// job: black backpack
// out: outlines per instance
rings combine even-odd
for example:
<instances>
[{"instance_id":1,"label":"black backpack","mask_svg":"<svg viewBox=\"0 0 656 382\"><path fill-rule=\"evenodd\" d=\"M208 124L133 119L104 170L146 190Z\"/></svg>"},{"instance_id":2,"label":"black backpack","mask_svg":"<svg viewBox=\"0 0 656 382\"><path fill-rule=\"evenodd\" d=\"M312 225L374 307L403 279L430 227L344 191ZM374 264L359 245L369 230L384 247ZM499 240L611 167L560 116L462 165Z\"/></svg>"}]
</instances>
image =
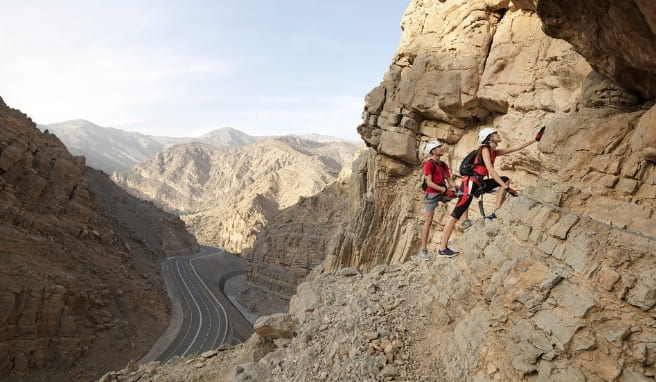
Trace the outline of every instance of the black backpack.
<instances>
[{"instance_id":1,"label":"black backpack","mask_svg":"<svg viewBox=\"0 0 656 382\"><path fill-rule=\"evenodd\" d=\"M474 167L481 164L475 163L476 159L480 152L480 148L471 152L464 158L459 167L459 171L462 176L474 176L478 174L474 172Z\"/></svg>"},{"instance_id":2,"label":"black backpack","mask_svg":"<svg viewBox=\"0 0 656 382\"><path fill-rule=\"evenodd\" d=\"M429 159L433 166L433 170L431 171L431 175L434 175L438 165L438 163L431 159ZM427 182L425 176L424 177L421 187L423 191L427 191L426 190L428 187ZM442 167L444 167L443 165Z\"/></svg>"}]
</instances>

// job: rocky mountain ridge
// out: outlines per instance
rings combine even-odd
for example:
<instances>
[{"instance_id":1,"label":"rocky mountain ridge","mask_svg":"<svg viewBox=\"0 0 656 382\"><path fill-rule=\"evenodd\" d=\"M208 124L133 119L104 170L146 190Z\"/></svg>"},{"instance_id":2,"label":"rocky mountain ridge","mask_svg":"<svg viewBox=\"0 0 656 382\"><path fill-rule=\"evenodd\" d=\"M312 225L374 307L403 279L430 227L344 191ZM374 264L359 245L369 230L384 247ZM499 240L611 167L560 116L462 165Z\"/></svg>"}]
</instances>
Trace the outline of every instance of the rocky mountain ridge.
<instances>
[{"instance_id":1,"label":"rocky mountain ridge","mask_svg":"<svg viewBox=\"0 0 656 382\"><path fill-rule=\"evenodd\" d=\"M91 165L112 174L112 180L139 198L154 201L158 206L182 216L188 228L204 244L221 247L236 253L251 247L257 232L278 212L297 202L299 198L313 195L335 179L343 166L352 160L355 152L362 145L332 137L317 135L300 136L254 137L232 128L222 128L195 138L171 138L150 136L97 126L85 121L70 121L65 123L45 125L40 128L56 133L74 152L85 156Z\"/></svg>"},{"instance_id":2,"label":"rocky mountain ridge","mask_svg":"<svg viewBox=\"0 0 656 382\"><path fill-rule=\"evenodd\" d=\"M417 251L423 205L415 184L420 178L421 152L426 141L436 137L447 143L447 153L443 158L455 170L463 157L476 146L476 131L483 126L493 126L501 131L506 144L524 141L544 125L559 138L547 148L534 146L497 161L500 171L512 176L514 188L521 189L533 183L546 172L558 170L549 158L569 157L557 165L571 167L592 160L594 150L601 155L596 161L614 160L615 171L607 176L606 182L618 182L621 187L640 187L640 191L633 199L634 203L650 205L652 188L649 176L640 184L626 178L634 175L618 175L619 162L624 154L609 155L608 148L591 148L582 143L580 153L563 152L561 147L567 139L559 125L590 124L598 122L619 110L625 111L627 122L618 128L626 134L650 105L634 92L623 89L594 72L586 61L567 43L544 35L534 2L519 5L502 1L473 3L464 8L447 1L410 5L403 20L404 32L399 49L381 85L373 89L365 98L364 122L358 129L370 150L363 160L353 184L355 203L350 203L349 219L342 222L341 234L329 233L323 238L333 237L310 250L326 255L329 269L351 266L367 268L379 263L404 261ZM259 246L257 241L252 252L262 254L248 267L265 270L272 263L271 274L285 274L284 267L276 266L288 251L284 246ZM642 129L631 142L640 154L627 166L643 172L654 149L647 122L642 122ZM436 221L443 221L451 210L436 211ZM603 136L595 130L581 135L580 139ZM486 198L486 210L491 210L493 198ZM623 191L610 196L624 199ZM250 280L256 284L257 272L253 272ZM269 293L280 294L279 289L271 288ZM618 136L613 136L613 146L618 144ZM598 214L585 208L584 214ZM470 214L479 214L474 207Z\"/></svg>"},{"instance_id":3,"label":"rocky mountain ridge","mask_svg":"<svg viewBox=\"0 0 656 382\"><path fill-rule=\"evenodd\" d=\"M116 172L127 172L140 163L151 159L166 148L179 144L196 142L223 147L238 147L245 146L264 139L269 139L274 137L252 136L236 129L229 127L223 127L197 137L178 137L154 136L108 127L102 127L86 120L73 120L64 122L36 126L42 131L47 131L56 135L73 155L81 155L86 158L86 162L89 166L103 171L109 174ZM298 137L300 138L320 142L341 142L341 139L313 134Z\"/></svg>"},{"instance_id":4,"label":"rocky mountain ridge","mask_svg":"<svg viewBox=\"0 0 656 382\"><path fill-rule=\"evenodd\" d=\"M87 381L143 355L166 328L171 314L170 304L159 271L159 262L167 257L197 252L199 247L194 237L188 233L180 219L130 195L116 187L106 175L85 165L85 158L71 155L55 135L40 132L26 115L5 105L0 98L0 232L0 330L0 379L18 381Z\"/></svg>"},{"instance_id":5,"label":"rocky mountain ridge","mask_svg":"<svg viewBox=\"0 0 656 382\"><path fill-rule=\"evenodd\" d=\"M64 122L37 126L43 131L47 131L57 136L66 146L69 151L74 155L84 156L89 166L111 174L116 171L127 171L137 164L151 158L170 145L188 142L188 138L180 138L158 137L112 128L102 127L85 120L73 120Z\"/></svg>"},{"instance_id":6,"label":"rocky mountain ridge","mask_svg":"<svg viewBox=\"0 0 656 382\"><path fill-rule=\"evenodd\" d=\"M338 247L347 221L353 220L355 208L359 205L355 197L359 194L363 185L361 166L366 165L368 149L359 150L352 162L344 166L337 180L325 187L320 193L300 199L298 203L284 209L268 224L259 232L252 248L245 251L244 255L248 261L247 266L247 278L249 286L243 295L250 300L267 298L278 302L279 310L275 311L260 310L258 306L251 307L258 314L271 314L281 311L286 311L290 297L294 294L299 283L303 281L309 272L324 261L326 253Z\"/></svg>"},{"instance_id":7,"label":"rocky mountain ridge","mask_svg":"<svg viewBox=\"0 0 656 382\"><path fill-rule=\"evenodd\" d=\"M364 123L357 128L369 148L341 192L354 197L339 214L329 211L311 216L307 210L322 203L322 194L285 215L301 218L266 227L254 245L250 280L258 280L257 271L265 269L260 286L272 295L288 294L303 276L293 264L300 254L314 252L317 266L289 297L289 312L260 318L249 341L233 350L221 350L167 365L148 364L105 375L105 381L184 379L191 377L230 381L336 381L341 380L490 381L652 381L656 376L656 265L656 156L655 101L652 94L656 56L643 49L656 41L656 11L644 1L486 0L463 2L452 0L413 0L403 16L401 43L382 82L365 97ZM435 137L447 142L450 149L446 158L452 169L476 144L476 132L484 126L501 130L504 146L530 139L543 124L547 131L538 145L499 159L495 167L512 178L512 186L523 191L520 197L508 199L494 221L478 219L472 227L456 234L449 245L463 252L459 257L421 262L411 257L417 253L423 216L420 167L424 144ZM451 205L437 209L430 246L434 252ZM306 230L316 236L288 249L293 240L274 240L276 233ZM331 219L330 232L316 230L311 220ZM572 38L571 44L553 37Z\"/></svg>"},{"instance_id":8,"label":"rocky mountain ridge","mask_svg":"<svg viewBox=\"0 0 656 382\"><path fill-rule=\"evenodd\" d=\"M350 162L359 145L343 142L320 142L289 136L264 139L239 147L219 147L211 144L195 143L177 145L167 149L150 160L137 165L131 172L112 174L112 180L125 189L142 198L154 201L163 208L181 215L190 231L204 244L223 248L234 253L240 253L245 248L251 247L257 233L278 212L296 203L300 198L315 194L336 178L344 164Z\"/></svg>"}]
</instances>

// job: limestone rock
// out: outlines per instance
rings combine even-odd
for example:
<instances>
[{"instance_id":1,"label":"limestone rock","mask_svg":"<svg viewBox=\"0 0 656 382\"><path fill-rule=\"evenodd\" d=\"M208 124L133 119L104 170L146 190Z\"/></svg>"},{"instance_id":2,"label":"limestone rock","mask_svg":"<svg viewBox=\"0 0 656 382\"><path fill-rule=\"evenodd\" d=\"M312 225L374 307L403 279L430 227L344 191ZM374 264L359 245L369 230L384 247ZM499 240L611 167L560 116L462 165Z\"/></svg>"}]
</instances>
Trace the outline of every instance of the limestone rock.
<instances>
[{"instance_id":1,"label":"limestone rock","mask_svg":"<svg viewBox=\"0 0 656 382\"><path fill-rule=\"evenodd\" d=\"M358 145L344 142L319 142L293 137L280 137L275 139L262 140L240 147L224 147L198 142L179 145L169 148L158 154L151 160L138 165L130 172L112 174L112 179L123 188L137 196L154 201L163 208L180 214L191 232L204 244L220 247L237 254L252 246L257 233L278 212L298 202L300 197L308 197L318 192L337 177L344 163L352 159Z\"/></svg>"},{"instance_id":2,"label":"limestone rock","mask_svg":"<svg viewBox=\"0 0 656 382\"><path fill-rule=\"evenodd\" d=\"M645 1L568 2L549 0L507 2L499 1L413 0L403 18L401 43L381 84L368 96L359 131L368 148L341 189L332 188L280 214L280 225L267 225L249 256L252 280L281 296L300 283L283 320L296 321L294 337L274 342L255 334L231 357L231 372L224 362L202 361L218 380L243 380L263 378L274 381L369 380L440 381L504 381L515 380L570 381L652 380L656 374L655 275L653 256L656 251L656 168L650 157L652 90L653 14ZM463 252L456 258L414 259L424 215L420 179L421 149L428 140L438 137L451 145L446 159L452 169L475 145L478 128L497 127L508 147L532 138L540 126L547 126L540 144L498 159L496 166L522 194L506 200L495 221L477 221L470 229L455 232L450 245ZM193 375L189 368L163 366L152 372L121 373L121 380L156 380L172 372L183 378ZM405 147L393 153L387 142L399 137L414 137L416 164ZM452 206L437 209L429 245L436 247L441 227ZM345 199L334 209L319 208L341 192ZM541 34L542 27L550 35L566 36L575 48ZM636 17L644 19L632 26L626 23ZM309 217L326 225L322 231ZM603 75L589 74L590 66ZM319 265L310 273L307 264ZM493 202L485 196L486 209Z\"/></svg>"},{"instance_id":3,"label":"limestone rock","mask_svg":"<svg viewBox=\"0 0 656 382\"><path fill-rule=\"evenodd\" d=\"M602 2L589 7L590 3L582 0L575 1L561 0L538 0L537 5L537 12L543 23L545 32L552 37L567 40L588 61L595 70L615 80L620 86L637 91L645 98L656 98L656 57L652 53L656 47L656 10L648 0L626 0Z\"/></svg>"},{"instance_id":4,"label":"limestone rock","mask_svg":"<svg viewBox=\"0 0 656 382\"><path fill-rule=\"evenodd\" d=\"M355 209L355 202L366 181L362 176L362 168L366 163L368 150L361 151L353 162L344 167L337 181L325 187L320 194L300 199L298 203L283 210L258 234L252 248L244 252L247 259L247 278L250 283L267 292L270 296L283 301L289 301L296 291L297 287L309 273L323 261L327 253L331 253L341 246L344 224L352 217L350 213ZM299 305L306 305L299 300ZM295 305L291 302L290 309Z\"/></svg>"},{"instance_id":5,"label":"limestone rock","mask_svg":"<svg viewBox=\"0 0 656 382\"><path fill-rule=\"evenodd\" d=\"M170 309L164 286L159 274L159 262L167 256L192 253L199 249L197 242L186 230L181 220L129 195L116 187L106 175L85 166L84 158L72 156L54 135L40 132L27 116L6 106L0 98L0 259L0 380L30 380L77 381L94 379L108 370L116 369L147 351L167 325Z\"/></svg>"},{"instance_id":6,"label":"limestone rock","mask_svg":"<svg viewBox=\"0 0 656 382\"><path fill-rule=\"evenodd\" d=\"M296 334L298 322L295 316L287 314L275 314L273 315L260 317L253 326L255 332L262 337L268 340L272 340L280 338L291 338Z\"/></svg>"},{"instance_id":7,"label":"limestone rock","mask_svg":"<svg viewBox=\"0 0 656 382\"><path fill-rule=\"evenodd\" d=\"M653 163L656 163L656 129L653 128L656 126L656 106L652 106L640 119L634 132L631 141L631 147L632 151L639 154L644 159Z\"/></svg>"}]
</instances>

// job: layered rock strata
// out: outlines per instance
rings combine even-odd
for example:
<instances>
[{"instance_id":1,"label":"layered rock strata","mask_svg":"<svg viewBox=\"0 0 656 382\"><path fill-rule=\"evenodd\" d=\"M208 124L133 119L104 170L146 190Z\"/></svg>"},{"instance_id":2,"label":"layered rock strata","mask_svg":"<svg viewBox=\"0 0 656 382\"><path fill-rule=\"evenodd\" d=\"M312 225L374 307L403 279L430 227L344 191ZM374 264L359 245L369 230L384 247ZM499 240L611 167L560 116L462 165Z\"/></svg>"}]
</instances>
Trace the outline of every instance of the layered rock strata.
<instances>
[{"instance_id":1,"label":"layered rock strata","mask_svg":"<svg viewBox=\"0 0 656 382\"><path fill-rule=\"evenodd\" d=\"M220 147L212 144L194 143L174 146L165 150L154 158L138 165L130 172L113 174L112 179L123 188L140 197L155 201L159 206L179 214L201 243L223 248L236 254L252 246L256 235L267 222L280 211L298 202L300 198L315 194L337 177L343 165L352 159L359 145L345 142L319 142L293 137L279 137L259 141L240 147Z\"/></svg>"},{"instance_id":2,"label":"layered rock strata","mask_svg":"<svg viewBox=\"0 0 656 382\"><path fill-rule=\"evenodd\" d=\"M507 146L529 139L544 125L547 132L540 143L497 160L496 169L511 177L513 187L524 190L522 197L505 202L497 221L455 234L451 245L465 253L451 264L440 265L433 275L434 297L425 309L450 317L434 329L435 340L425 340L435 349L430 360L444 369L445 380L475 379L602 380L641 380L654 377L654 318L656 269L652 266L656 237L656 177L654 107L649 50L641 52L633 45L616 41L655 41L649 10L637 1L585 4L581 22L554 22L544 13L552 7L573 8L560 2L467 1L412 1L402 21L403 38L384 81L365 97L364 123L357 128L370 150L358 175L362 180L340 230L323 234L337 246L318 245L305 251L321 250L326 257L323 267L329 274L350 266L366 272L381 263L403 263L417 252L423 215L420 166L425 142L436 137L450 145L446 159L453 169L476 144L476 132L485 126L499 129ZM431 247L437 247L442 223L453 206L437 209ZM293 352L258 362L254 369L306 352L297 347ZM285 264L285 246L268 246L268 252ZM292 378L300 370L290 364L281 375ZM577 36L571 44L548 36L543 30L554 36ZM563 19L579 16L572 10ZM395 360L381 364L378 373ZM597 36L606 36L607 40L591 41ZM488 211L493 198L485 198ZM639 82L637 73L646 73Z\"/></svg>"},{"instance_id":3,"label":"layered rock strata","mask_svg":"<svg viewBox=\"0 0 656 382\"><path fill-rule=\"evenodd\" d=\"M27 116L6 106L0 99L0 256L2 263L0 270L0 379L28 381L66 381L89 380L144 354L168 325L170 306L159 272L159 262L168 256L192 253L199 249L195 239L187 232L181 220L127 194L116 187L104 174L85 166L84 157L72 156L55 136L47 132L41 133Z\"/></svg>"},{"instance_id":4,"label":"layered rock strata","mask_svg":"<svg viewBox=\"0 0 656 382\"><path fill-rule=\"evenodd\" d=\"M366 165L369 148L358 152L354 161L344 166L337 180L325 187L319 194L299 199L298 203L283 210L259 232L253 248L244 252L247 261L247 279L254 295L257 291L281 301L280 306L285 306L289 299L295 292L297 286L311 270L323 262L326 253L340 247L345 223L353 217L350 213L355 209L355 197L364 185L358 174L362 173L361 166ZM275 313L269 310L261 312L255 307L256 313Z\"/></svg>"},{"instance_id":5,"label":"layered rock strata","mask_svg":"<svg viewBox=\"0 0 656 382\"><path fill-rule=\"evenodd\" d=\"M594 24L583 22L558 24L582 40L610 33L627 19L643 25L650 12L636 12L631 1L576 3L576 10L561 2L537 0L495 1L416 0L411 3L402 22L404 32L401 45L383 82L366 97L365 121L358 129L370 149L361 161L352 203L340 204L342 228L324 233L306 252L322 250L327 259L307 276L291 298L288 312L259 319L254 334L243 346L191 359L175 366L151 364L106 375L107 380L155 380L171 372L183 379L198 370L226 381L262 380L273 381L380 380L397 381L652 381L656 376L656 269L653 256L656 252L656 132L654 99L646 99L643 89L600 74L593 56L589 64L566 42L552 39L542 32L541 5L558 3L562 9L572 9L567 18L609 12L610 22ZM508 145L530 139L543 124L547 130L542 140L528 149L498 159L496 166L523 194L506 201L495 220L477 219L472 227L455 235L450 244L463 252L458 258L415 260L423 214L420 168L424 143L436 137L452 145L447 159L452 167L475 146L476 131L482 127L497 127ZM286 244L266 239L263 243L285 263ZM439 207L431 247L435 248L442 221L451 208ZM607 62L634 61L621 43ZM654 38L651 30L631 36L636 41ZM313 227L305 218L295 231Z\"/></svg>"}]
</instances>

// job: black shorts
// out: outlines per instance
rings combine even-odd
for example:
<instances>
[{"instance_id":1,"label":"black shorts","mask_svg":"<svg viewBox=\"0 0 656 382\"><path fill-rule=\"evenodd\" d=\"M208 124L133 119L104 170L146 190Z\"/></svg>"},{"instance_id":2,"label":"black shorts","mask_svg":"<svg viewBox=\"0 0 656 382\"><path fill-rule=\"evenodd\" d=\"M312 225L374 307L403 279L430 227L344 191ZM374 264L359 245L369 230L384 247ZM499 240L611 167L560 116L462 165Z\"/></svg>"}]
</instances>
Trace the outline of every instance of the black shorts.
<instances>
[{"instance_id":1,"label":"black shorts","mask_svg":"<svg viewBox=\"0 0 656 382\"><path fill-rule=\"evenodd\" d=\"M453 211L450 215L458 220L469 207L474 197L478 197L484 194L493 192L499 185L494 179L490 178L478 181L473 177L465 175L460 186L460 190L462 194L459 198ZM503 176L501 178L505 184L510 178Z\"/></svg>"}]
</instances>

